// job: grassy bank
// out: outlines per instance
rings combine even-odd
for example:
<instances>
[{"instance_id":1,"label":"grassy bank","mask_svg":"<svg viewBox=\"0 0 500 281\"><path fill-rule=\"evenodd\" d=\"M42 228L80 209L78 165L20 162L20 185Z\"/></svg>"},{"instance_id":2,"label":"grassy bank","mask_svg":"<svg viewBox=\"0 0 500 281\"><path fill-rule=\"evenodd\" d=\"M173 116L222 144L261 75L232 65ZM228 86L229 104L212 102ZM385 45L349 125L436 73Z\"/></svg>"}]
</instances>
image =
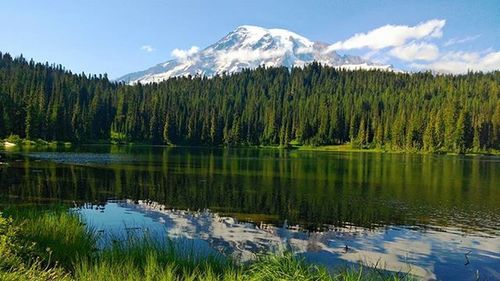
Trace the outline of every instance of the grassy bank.
<instances>
[{"instance_id":1,"label":"grassy bank","mask_svg":"<svg viewBox=\"0 0 500 281\"><path fill-rule=\"evenodd\" d=\"M10 136L2 140L0 138L0 145L2 145L6 147L27 146L58 146L62 145L66 146L70 146L71 144L70 142L54 141L48 141L41 139L37 139L33 140L27 139L22 138L16 135L10 135Z\"/></svg>"},{"instance_id":2,"label":"grassy bank","mask_svg":"<svg viewBox=\"0 0 500 281\"><path fill-rule=\"evenodd\" d=\"M381 153L404 154L446 155L456 155L479 156L500 156L500 150L490 149L491 150L470 151L466 151L460 154L452 151L435 151L431 152L418 149L399 149L388 146L390 145L382 146L357 146L350 143L330 145L313 145L301 144L297 142L292 142L288 145L283 146L271 145L258 145L254 146L250 145L240 145L232 146L230 147L244 148L248 147L262 149L290 150L293 151L309 151L332 152L360 152Z\"/></svg>"},{"instance_id":3,"label":"grassy bank","mask_svg":"<svg viewBox=\"0 0 500 281\"><path fill-rule=\"evenodd\" d=\"M385 153L404 153L427 154L433 154L456 155L460 155L455 152L439 151L431 152L427 152L420 150L403 150L393 149L385 147L365 147L357 147L350 144L342 144L340 145L322 145L318 146L304 145L294 145L285 148L289 149L301 151L319 151L342 152L362 152ZM471 156L478 155L500 155L500 151L492 149L487 151L469 152L462 154ZM276 148L281 148L279 147L273 147Z\"/></svg>"},{"instance_id":4,"label":"grassy bank","mask_svg":"<svg viewBox=\"0 0 500 281\"><path fill-rule=\"evenodd\" d=\"M160 242L145 238L141 239L131 238L125 242L117 242L97 250L98 233L84 226L77 215L70 214L63 208L45 210L34 208L5 210L0 219L0 257L0 280L172 280L341 280L345 281L356 280L410 280L411 276L394 274L359 268L343 268L332 274L324 268L310 264L288 252L264 255L247 264L242 264L221 256L199 256L194 252L183 249L171 242Z\"/></svg>"},{"instance_id":5,"label":"grassy bank","mask_svg":"<svg viewBox=\"0 0 500 281\"><path fill-rule=\"evenodd\" d=\"M388 150L381 148L365 148L353 147L352 145L348 144L345 144L341 145L330 145L314 146L306 145L294 146L293 148L297 150L304 151L327 151L348 152L392 152L397 153L400 151L394 151Z\"/></svg>"},{"instance_id":6,"label":"grassy bank","mask_svg":"<svg viewBox=\"0 0 500 281\"><path fill-rule=\"evenodd\" d=\"M364 152L387 153L406 153L429 154L439 154L458 155L458 153L450 151L436 151L430 152L417 149L395 149L389 146L375 147L368 146L364 147L357 146L350 143L333 145L317 145L319 146L301 144L297 142L292 142L288 145L283 146L271 145L247 145L243 144L227 146L212 146L216 147L253 148L266 149L278 149L304 151L349 152ZM12 135L0 141L0 146L9 147L27 147L31 146L38 147L48 146L46 147L64 146L68 147L72 145L72 142L52 141L47 141L42 139L30 140L21 138L16 135ZM209 145L197 145L193 146L185 145L154 145L150 143L130 142L123 138L113 137L108 140L99 140L87 143L79 143L81 144L104 145L148 146L191 147L213 147ZM461 154L472 156L479 155L491 155L500 156L500 150L490 149L491 150L467 151Z\"/></svg>"}]
</instances>

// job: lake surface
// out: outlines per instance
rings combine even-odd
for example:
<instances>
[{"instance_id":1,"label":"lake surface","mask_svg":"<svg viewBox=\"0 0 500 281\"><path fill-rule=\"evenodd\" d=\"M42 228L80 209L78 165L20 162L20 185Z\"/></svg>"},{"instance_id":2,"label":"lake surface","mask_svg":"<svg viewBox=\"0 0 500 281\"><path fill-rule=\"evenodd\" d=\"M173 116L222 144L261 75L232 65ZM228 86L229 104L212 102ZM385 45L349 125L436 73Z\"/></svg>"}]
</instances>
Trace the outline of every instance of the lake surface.
<instances>
[{"instance_id":1,"label":"lake surface","mask_svg":"<svg viewBox=\"0 0 500 281\"><path fill-rule=\"evenodd\" d=\"M136 146L83 146L66 148L14 150L2 153L1 161L9 163L0 167L0 201L10 204L65 202L78 206L77 210L89 224L104 232L116 235L132 230L147 230L169 238L186 239L196 248L206 252L215 251L246 258L256 252L288 246L307 259L331 267L361 263L382 267L392 271L410 272L426 279L461 280L500 280L500 158L432 155L288 151L265 149L237 149L175 148Z\"/></svg>"}]
</instances>

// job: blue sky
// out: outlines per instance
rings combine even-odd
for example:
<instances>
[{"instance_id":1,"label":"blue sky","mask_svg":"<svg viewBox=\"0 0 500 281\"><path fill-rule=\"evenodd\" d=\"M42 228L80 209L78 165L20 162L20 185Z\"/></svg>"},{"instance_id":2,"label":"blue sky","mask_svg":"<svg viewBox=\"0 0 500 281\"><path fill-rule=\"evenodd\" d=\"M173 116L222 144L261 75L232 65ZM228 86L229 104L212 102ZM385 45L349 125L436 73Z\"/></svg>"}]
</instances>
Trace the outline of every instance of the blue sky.
<instances>
[{"instance_id":1,"label":"blue sky","mask_svg":"<svg viewBox=\"0 0 500 281\"><path fill-rule=\"evenodd\" d=\"M488 70L500 68L500 0L484 1L477 0L465 1L388 1L384 0L362 1L289 1L274 0L259 1L155 0L105 0L54 0L50 1L30 0L5 0L0 5L0 25L2 29L0 40L0 51L32 58L38 61L58 63L75 72L106 73L112 78L148 67L171 58L173 49L188 49L192 46L206 47L240 25L249 24L272 28L286 28L310 39L340 45L339 53L361 55L376 61L389 63L404 69L469 67ZM371 46L367 44L341 44L351 42L354 34L363 33L368 36L354 38L363 41L394 35L394 31L406 26L409 33L419 26L429 22L438 24L435 31L419 38L410 37L392 44L384 47ZM380 28L377 33L369 33Z\"/></svg>"}]
</instances>

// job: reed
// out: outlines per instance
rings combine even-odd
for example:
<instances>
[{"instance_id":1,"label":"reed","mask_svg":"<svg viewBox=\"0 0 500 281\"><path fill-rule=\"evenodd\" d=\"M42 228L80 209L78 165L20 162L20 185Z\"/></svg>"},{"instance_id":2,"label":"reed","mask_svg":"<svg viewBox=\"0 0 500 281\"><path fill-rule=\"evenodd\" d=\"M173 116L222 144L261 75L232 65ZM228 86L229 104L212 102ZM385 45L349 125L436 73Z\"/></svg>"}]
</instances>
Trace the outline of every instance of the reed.
<instances>
[{"instance_id":1,"label":"reed","mask_svg":"<svg viewBox=\"0 0 500 281\"><path fill-rule=\"evenodd\" d=\"M97 236L94 230L87 227L82 223L78 215L73 213L69 213L66 209L57 206L46 209L42 209L38 207L33 207L9 209L5 212L12 217L19 229L18 237L24 241L33 243L32 254L40 258L48 265L53 266L57 264L68 270L72 270L75 262L82 258L93 257L96 253Z\"/></svg>"}]
</instances>

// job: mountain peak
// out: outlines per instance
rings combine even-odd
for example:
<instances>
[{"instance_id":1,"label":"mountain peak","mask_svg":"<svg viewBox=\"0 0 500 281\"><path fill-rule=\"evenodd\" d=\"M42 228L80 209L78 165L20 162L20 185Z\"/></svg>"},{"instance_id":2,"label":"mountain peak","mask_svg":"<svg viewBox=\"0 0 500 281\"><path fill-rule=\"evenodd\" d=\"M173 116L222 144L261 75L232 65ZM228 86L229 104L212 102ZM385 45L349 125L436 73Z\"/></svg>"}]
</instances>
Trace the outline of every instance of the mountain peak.
<instances>
[{"instance_id":1,"label":"mountain peak","mask_svg":"<svg viewBox=\"0 0 500 281\"><path fill-rule=\"evenodd\" d=\"M328 44L314 42L303 36L288 30L276 28L271 29L250 25L241 25L215 43L198 52L191 53L187 56L161 63L146 70L126 75L118 79L129 83L144 83L159 82L174 76L201 75L209 77L224 73L234 73L246 68L255 68L262 65L276 67L280 66L293 67L300 67L316 61L326 65L351 69L360 68L367 68L390 69L390 66L374 64L356 56L340 56L334 51L328 51Z\"/></svg>"},{"instance_id":2,"label":"mountain peak","mask_svg":"<svg viewBox=\"0 0 500 281\"><path fill-rule=\"evenodd\" d=\"M248 32L255 33L266 32L267 29L259 26L251 25L240 25L242 26L238 26L233 32Z\"/></svg>"},{"instance_id":3,"label":"mountain peak","mask_svg":"<svg viewBox=\"0 0 500 281\"><path fill-rule=\"evenodd\" d=\"M312 47L314 43L302 36L290 31L283 29L269 29L257 26L249 25L243 25L238 27L213 45L214 49L220 50L243 49L275 49L282 48L293 49L293 45L299 45L302 47Z\"/></svg>"},{"instance_id":4,"label":"mountain peak","mask_svg":"<svg viewBox=\"0 0 500 281\"><path fill-rule=\"evenodd\" d=\"M284 29L274 28L270 29L258 26L250 25L243 25L236 28L233 32L236 33L243 33L254 39L261 38L268 35L275 37L279 37L287 39L294 38L292 39L297 39L311 43L308 39L298 34L288 30Z\"/></svg>"}]
</instances>

